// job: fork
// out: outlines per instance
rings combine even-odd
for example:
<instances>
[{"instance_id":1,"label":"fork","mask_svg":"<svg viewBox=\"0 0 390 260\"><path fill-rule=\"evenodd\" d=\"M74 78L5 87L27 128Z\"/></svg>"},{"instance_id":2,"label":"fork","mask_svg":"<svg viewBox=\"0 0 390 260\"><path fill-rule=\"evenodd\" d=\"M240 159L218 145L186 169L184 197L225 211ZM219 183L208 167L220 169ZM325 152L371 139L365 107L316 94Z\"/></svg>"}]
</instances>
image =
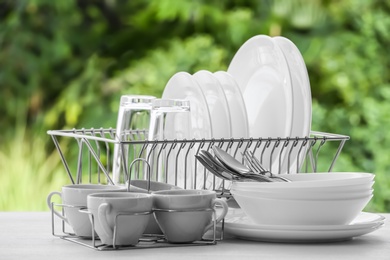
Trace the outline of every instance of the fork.
<instances>
[{"instance_id":1,"label":"fork","mask_svg":"<svg viewBox=\"0 0 390 260\"><path fill-rule=\"evenodd\" d=\"M259 174L266 175L271 178L274 178L279 179L286 182L290 182L292 181L288 179L283 177L272 174L270 171L265 169L260 162L251 151L245 151L245 153L242 153L242 154L244 158L247 163L247 166L254 172Z\"/></svg>"}]
</instances>

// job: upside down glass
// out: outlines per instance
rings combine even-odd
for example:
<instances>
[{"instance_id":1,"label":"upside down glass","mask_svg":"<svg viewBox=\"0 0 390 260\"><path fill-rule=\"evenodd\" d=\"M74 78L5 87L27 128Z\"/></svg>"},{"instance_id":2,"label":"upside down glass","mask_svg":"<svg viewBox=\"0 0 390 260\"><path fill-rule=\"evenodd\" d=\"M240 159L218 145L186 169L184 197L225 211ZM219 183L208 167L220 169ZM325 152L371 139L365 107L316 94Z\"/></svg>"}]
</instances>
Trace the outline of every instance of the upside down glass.
<instances>
[{"instance_id":1,"label":"upside down glass","mask_svg":"<svg viewBox=\"0 0 390 260\"><path fill-rule=\"evenodd\" d=\"M116 140L122 142L122 141L145 140L146 138L144 130L149 130L150 116L152 107L151 103L155 98L154 96L138 95L123 95L121 97L116 128ZM118 184L126 182L126 180L121 180L121 176L124 176L124 166L128 166L123 162L123 155L128 159L128 147L119 143L114 144L113 167L113 180L115 184ZM131 131L138 130L141 130L135 134ZM132 162L127 162L128 164Z\"/></svg>"},{"instance_id":2,"label":"upside down glass","mask_svg":"<svg viewBox=\"0 0 390 260\"><path fill-rule=\"evenodd\" d=\"M191 169L184 164L186 152L180 151L182 145L174 145L174 140L190 139L191 135L190 101L186 100L170 99L154 99L152 103L148 140L151 141L162 141L167 140L166 144L159 142L152 142L148 147L148 161L151 167L151 179L154 180L171 184L184 188L191 185Z\"/></svg>"}]
</instances>

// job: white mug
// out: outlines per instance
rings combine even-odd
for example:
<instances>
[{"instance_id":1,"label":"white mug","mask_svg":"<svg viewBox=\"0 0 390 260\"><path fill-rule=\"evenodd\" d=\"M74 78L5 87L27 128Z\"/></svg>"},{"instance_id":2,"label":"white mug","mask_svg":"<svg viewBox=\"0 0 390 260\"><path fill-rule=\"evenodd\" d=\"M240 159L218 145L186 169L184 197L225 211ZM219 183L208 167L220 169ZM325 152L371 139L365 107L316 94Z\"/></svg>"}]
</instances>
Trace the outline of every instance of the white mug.
<instances>
[{"instance_id":1,"label":"white mug","mask_svg":"<svg viewBox=\"0 0 390 260\"><path fill-rule=\"evenodd\" d=\"M87 195L98 192L108 191L113 192L124 192L127 190L126 187L120 187L112 185L90 184L74 184L72 185L67 185L62 187L62 192L54 191L49 194L47 198L47 205L51 210L52 204L52 196L57 195L61 197L64 210L64 215L57 211L53 209L53 213L70 225L77 236L84 237L92 237L92 227L89 219L88 214L80 212L80 208L84 208L87 207Z\"/></svg>"},{"instance_id":2,"label":"white mug","mask_svg":"<svg viewBox=\"0 0 390 260\"><path fill-rule=\"evenodd\" d=\"M95 230L102 242L107 245L136 245L147 227L152 212L153 200L151 194L127 192L129 193L97 193L89 195L87 199L88 211L91 212L93 217Z\"/></svg>"},{"instance_id":3,"label":"white mug","mask_svg":"<svg viewBox=\"0 0 390 260\"><path fill-rule=\"evenodd\" d=\"M215 223L219 223L226 215L228 211L227 203L223 200L216 197L215 191L205 190L168 190L164 191L152 192L155 210L154 215L168 242L173 243L187 243L201 240L206 231L213 227L214 223L212 219L213 211L214 207L218 204L223 207L219 216L215 219Z\"/></svg>"}]
</instances>

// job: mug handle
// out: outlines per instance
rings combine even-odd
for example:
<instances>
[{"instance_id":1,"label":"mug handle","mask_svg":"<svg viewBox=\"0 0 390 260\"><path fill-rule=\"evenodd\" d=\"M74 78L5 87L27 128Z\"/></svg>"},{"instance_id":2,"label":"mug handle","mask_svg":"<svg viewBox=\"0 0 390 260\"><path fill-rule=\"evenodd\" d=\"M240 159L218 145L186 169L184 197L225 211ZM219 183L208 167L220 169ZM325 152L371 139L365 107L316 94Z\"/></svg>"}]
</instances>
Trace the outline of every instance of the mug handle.
<instances>
[{"instance_id":1,"label":"mug handle","mask_svg":"<svg viewBox=\"0 0 390 260\"><path fill-rule=\"evenodd\" d=\"M228 206L225 200L219 198L215 198L212 204L213 209L216 204L220 204L222 207L222 212L217 218L215 222L217 224L225 217L228 212ZM212 227L213 227L214 223L214 221L212 221L209 225L208 224L204 230L206 231Z\"/></svg>"},{"instance_id":2,"label":"mug handle","mask_svg":"<svg viewBox=\"0 0 390 260\"><path fill-rule=\"evenodd\" d=\"M53 213L63 220L67 223L68 223L68 221L66 217L64 216L59 212L53 209L52 206L51 199L53 195L57 195L61 197L62 200L62 193L57 191L54 191L50 193L49 194L46 201L48 206L50 210L53 210Z\"/></svg>"},{"instance_id":3,"label":"mug handle","mask_svg":"<svg viewBox=\"0 0 390 260\"><path fill-rule=\"evenodd\" d=\"M106 216L107 213L110 209L111 208L110 204L106 203L103 203L99 206L98 211L98 220L100 223L106 235L107 236L111 238L113 237L113 230L109 225Z\"/></svg>"}]
</instances>

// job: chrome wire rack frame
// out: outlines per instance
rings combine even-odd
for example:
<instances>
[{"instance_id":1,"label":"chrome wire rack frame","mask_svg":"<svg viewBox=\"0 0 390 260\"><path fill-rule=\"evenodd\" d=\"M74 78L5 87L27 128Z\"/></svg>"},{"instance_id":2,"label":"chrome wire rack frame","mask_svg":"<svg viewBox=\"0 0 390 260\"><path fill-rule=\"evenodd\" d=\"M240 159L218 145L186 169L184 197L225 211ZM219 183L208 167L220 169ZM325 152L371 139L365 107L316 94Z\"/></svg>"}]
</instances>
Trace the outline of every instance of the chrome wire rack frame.
<instances>
[{"instance_id":1,"label":"chrome wire rack frame","mask_svg":"<svg viewBox=\"0 0 390 260\"><path fill-rule=\"evenodd\" d=\"M164 235L160 234L143 234L139 239L138 244L130 246L116 245L117 237L118 222L120 217L139 215L153 215L153 211L137 213L129 212L118 212L114 219L115 219L114 224L112 245L103 244L95 232L91 232L91 237L80 237L66 229L69 228L63 219L56 217L53 208L58 207L62 209L62 216L65 218L64 209L69 207L79 209L79 212L83 214L88 214L92 225L92 230L95 230L95 220L94 216L86 207L52 203L51 206L51 221L52 235L59 238L66 240L85 247L99 251L124 250L170 247L199 246L202 245L216 245L218 240L217 235L216 210L211 208L195 209L171 210L165 210L161 209L157 211L167 212L182 212L205 211L211 211L213 216L212 225L209 233L205 234L201 240L188 243L169 243ZM61 231L59 230L59 226L61 227ZM57 223L59 219L60 223Z\"/></svg>"},{"instance_id":2,"label":"chrome wire rack frame","mask_svg":"<svg viewBox=\"0 0 390 260\"><path fill-rule=\"evenodd\" d=\"M243 160L241 154L247 151L253 152L262 163L268 163L270 170L275 173L317 172L321 168L327 167L323 171L332 171L337 159L349 137L344 135L313 131L306 137L252 138L212 139L190 140L156 140L150 141L146 140L147 134L146 130L135 130L126 132L120 139L116 137L115 129L92 129L52 130L48 132L54 142L71 183L104 183L116 185L123 184L128 180L137 179L147 179L145 166L140 164L130 169L129 165L138 158L143 158L148 161L151 166L151 175L150 180L168 183L187 189L209 189L220 191L222 195L229 187L229 183L218 178L210 173L195 159L195 155L201 150L211 150L212 145L218 145L239 160ZM121 145L121 158L122 170L119 175L112 174L114 145ZM65 158L64 147L69 151ZM69 156L69 152L74 152Z\"/></svg>"}]
</instances>

